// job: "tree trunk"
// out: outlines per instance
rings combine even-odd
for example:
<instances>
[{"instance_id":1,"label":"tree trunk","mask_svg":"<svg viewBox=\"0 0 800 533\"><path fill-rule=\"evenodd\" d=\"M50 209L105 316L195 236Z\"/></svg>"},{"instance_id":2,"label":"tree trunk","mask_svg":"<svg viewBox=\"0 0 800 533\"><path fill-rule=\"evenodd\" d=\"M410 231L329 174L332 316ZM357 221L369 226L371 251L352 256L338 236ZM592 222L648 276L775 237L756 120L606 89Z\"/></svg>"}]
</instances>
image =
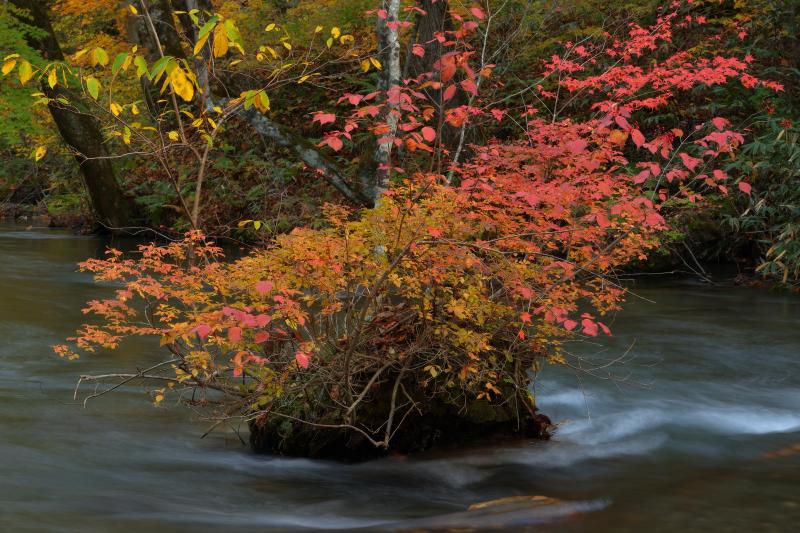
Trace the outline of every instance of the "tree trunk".
<instances>
[{"instance_id":1,"label":"tree trunk","mask_svg":"<svg viewBox=\"0 0 800 533\"><path fill-rule=\"evenodd\" d=\"M409 45L406 61L406 73L415 78L423 74L433 72L437 62L448 50L444 43L440 42L435 36L452 30L452 21L450 17L448 0L418 0L418 7L423 10L426 14L417 13L415 19L414 37ZM418 44L423 47L425 53L421 57L410 53L413 44Z\"/></svg>"},{"instance_id":2,"label":"tree trunk","mask_svg":"<svg viewBox=\"0 0 800 533\"><path fill-rule=\"evenodd\" d=\"M51 101L47 106L62 138L73 151L79 164L94 212L98 221L107 229L114 231L133 224L135 211L131 200L125 196L119 184L105 144L98 121L94 116L81 110L74 103L66 104L56 101L60 97L72 102L78 102L77 96L59 85L52 89L43 80L42 90ZM53 61L62 61L64 56L55 36L48 14L48 6L46 0L10 0L13 5L30 13L31 19L21 21L40 29L41 33L28 37L29 45L39 51L45 59Z\"/></svg>"},{"instance_id":3,"label":"tree trunk","mask_svg":"<svg viewBox=\"0 0 800 533\"><path fill-rule=\"evenodd\" d=\"M170 56L181 59L185 57L180 37L174 25L173 9L169 0L128 0L128 4L138 8L142 12L135 15L129 15L126 21L126 26L129 40L135 43L146 50L148 61L152 63L164 56ZM162 120L164 111L168 108L165 104L159 103L160 92L145 74L140 79L143 97L151 117L157 121ZM152 22L156 35L151 31L148 17ZM167 124L171 129L174 124Z\"/></svg>"},{"instance_id":4,"label":"tree trunk","mask_svg":"<svg viewBox=\"0 0 800 533\"><path fill-rule=\"evenodd\" d=\"M242 110L240 115L251 124L257 133L263 137L270 139L279 146L290 150L311 168L320 173L324 179L349 200L354 203L368 206L372 204L373 199L364 195L361 191L353 190L347 183L345 178L335 164L308 141L300 137L287 128L270 120L253 107L248 110Z\"/></svg>"},{"instance_id":5,"label":"tree trunk","mask_svg":"<svg viewBox=\"0 0 800 533\"><path fill-rule=\"evenodd\" d=\"M52 89L44 82L42 86L43 91L51 101L48 107L61 136L75 152L75 156L80 166L95 215L100 223L108 230L117 231L132 225L134 218L134 210L130 199L125 196L118 182L96 118L90 114L81 111L73 105L66 105L56 101L59 97L74 98L72 94L68 96L66 91L58 87Z\"/></svg>"},{"instance_id":6,"label":"tree trunk","mask_svg":"<svg viewBox=\"0 0 800 533\"><path fill-rule=\"evenodd\" d=\"M176 10L184 12L178 15L184 38L192 50L199 39L199 29L208 19L208 13L213 13L213 6L210 0L173 0ZM211 109L214 105L210 87L209 70L209 62L212 56L211 47L211 39L209 39L196 56L192 60L199 90L196 96L200 111ZM197 10L196 15L200 22L196 25L189 14L193 10Z\"/></svg>"},{"instance_id":7,"label":"tree trunk","mask_svg":"<svg viewBox=\"0 0 800 533\"><path fill-rule=\"evenodd\" d=\"M408 76L412 78L421 78L423 82L428 79L435 81L439 81L441 68L440 61L445 54L453 51L453 47L439 41L436 34L444 34L453 29L449 0L418 0L418 7L423 10L425 14L417 13L415 20L414 38L408 46L406 57L406 71ZM424 91L437 108L437 121L441 126L441 146L452 151L458 143L459 129L452 126L445 122L446 111L464 104L462 92L459 88L450 100L444 102L443 93L443 87L438 89L428 87ZM415 44L421 46L425 52L421 57L410 52ZM447 36L447 41L452 41L452 36Z\"/></svg>"},{"instance_id":8,"label":"tree trunk","mask_svg":"<svg viewBox=\"0 0 800 533\"><path fill-rule=\"evenodd\" d=\"M129 36L132 41L147 49L149 60L153 61L160 57L159 46L164 55L179 58L184 58L185 54L181 44L180 36L174 25L174 12L170 0L130 0L129 3L142 10L142 1L152 21L158 37L158 44L153 36L146 18L143 14L134 15L129 18L127 23Z\"/></svg>"},{"instance_id":9,"label":"tree trunk","mask_svg":"<svg viewBox=\"0 0 800 533\"><path fill-rule=\"evenodd\" d=\"M378 52L382 65L377 89L383 94L387 104L383 116L387 131L378 139L373 151L371 160L366 161L358 171L363 195L370 199L370 204L375 205L389 184L392 151L399 118L399 87L401 78L399 33L398 29L400 0L382 0L382 9L386 12L386 16L378 19L377 28Z\"/></svg>"}]
</instances>

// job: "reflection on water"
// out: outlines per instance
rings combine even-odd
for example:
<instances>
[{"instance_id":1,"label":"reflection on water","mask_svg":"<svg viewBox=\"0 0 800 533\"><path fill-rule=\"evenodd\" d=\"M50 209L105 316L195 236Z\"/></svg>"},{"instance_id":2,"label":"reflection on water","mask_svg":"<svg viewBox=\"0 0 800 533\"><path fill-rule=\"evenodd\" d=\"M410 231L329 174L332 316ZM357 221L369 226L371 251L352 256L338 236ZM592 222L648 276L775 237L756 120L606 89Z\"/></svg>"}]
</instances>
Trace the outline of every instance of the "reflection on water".
<instances>
[{"instance_id":1,"label":"reflection on water","mask_svg":"<svg viewBox=\"0 0 800 533\"><path fill-rule=\"evenodd\" d=\"M349 465L298 459L266 458L250 454L232 431L198 439L205 427L179 409L152 408L139 390L128 390L94 401L85 409L71 400L77 375L131 368L163 357L155 346L145 343L71 363L58 360L48 347L69 335L82 319L80 305L106 291L75 270L76 261L103 253L102 241L48 230L0 227L0 528L5 531L140 531L147 526L162 531L282 531L318 529L373 531L505 524L508 531L549 528L557 531L793 530L800 517L800 453L766 458L766 454L800 441L800 298L763 291L680 282L637 289L656 304L636 299L614 323L615 336L601 346L575 345L572 363L597 375L566 368L546 368L535 387L543 411L561 425L553 441ZM560 503L543 510L505 514L502 520L464 512L471 503L534 493L560 499ZM610 368L604 362L620 357L633 344L629 355Z\"/></svg>"}]
</instances>

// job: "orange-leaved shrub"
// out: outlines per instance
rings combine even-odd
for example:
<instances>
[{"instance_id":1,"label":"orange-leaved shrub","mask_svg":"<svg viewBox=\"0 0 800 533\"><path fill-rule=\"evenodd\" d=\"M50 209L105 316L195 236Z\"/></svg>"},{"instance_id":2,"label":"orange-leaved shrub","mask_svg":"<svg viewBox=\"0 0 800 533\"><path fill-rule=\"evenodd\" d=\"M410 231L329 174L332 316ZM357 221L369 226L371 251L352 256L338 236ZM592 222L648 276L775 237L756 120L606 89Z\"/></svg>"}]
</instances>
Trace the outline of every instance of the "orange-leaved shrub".
<instances>
[{"instance_id":1,"label":"orange-leaved shrub","mask_svg":"<svg viewBox=\"0 0 800 533\"><path fill-rule=\"evenodd\" d=\"M235 261L222 262L222 250L194 231L180 243L142 245L134 257L112 250L106 259L85 261L81 266L102 281L122 282L113 299L90 302L87 311L100 318L99 324L83 326L74 340L80 349L113 348L130 335L157 336L170 353L170 359L141 377L165 380L169 386L155 390L158 401L172 391L210 408L217 417L241 416L274 433L270 446L277 449L289 426L329 430L378 448L388 448L409 427L436 414L516 425L535 418L535 400L528 387L532 374L543 361L562 362L561 342L566 338L609 332L601 316L618 307L626 291L613 281L613 270L655 247L663 221L652 202L640 195L632 178L620 173L623 158L612 128L565 123L541 124L527 141L478 147L473 161L460 167L454 184L442 176L418 176L388 191L377 207L357 213L329 205L324 229L300 228L277 238L272 246ZM60 353L73 354L67 346L59 346Z\"/></svg>"},{"instance_id":2,"label":"orange-leaved shrub","mask_svg":"<svg viewBox=\"0 0 800 533\"><path fill-rule=\"evenodd\" d=\"M542 430L530 381L542 362L565 362L564 340L609 333L604 315L619 308L626 291L614 279L615 270L645 257L666 225L663 216L677 205L697 204L707 192L726 194L732 182L746 195L752 190L746 176L730 176L723 168L744 138L725 117L690 117L678 123L649 126L645 115L675 105L676 94L735 81L780 90L747 74L748 60L673 50L673 30L705 24L700 18L679 17L680 2L647 29L632 23L625 37L567 45L545 65L543 83L534 87L543 113L526 105L517 122L526 133L518 140L471 146L468 162L460 160L469 116L506 120L510 112L473 99L444 113L451 128L462 128L446 174L420 173L392 185L370 209L355 211L328 205L322 229L299 228L246 257L226 262L221 250L195 230L178 243L142 246L137 257L114 251L105 259L82 264L100 280L122 283L114 298L90 303L87 311L99 317L99 323L85 326L74 340L80 349L114 348L128 335L156 336L171 354L169 359L134 376L168 384L154 391L157 403L170 392L209 409L214 420L247 419L257 447L306 455L341 455L342 450L410 450L498 428L521 432ZM416 167L401 155L446 152L433 125L435 111L413 86L379 93L342 96L356 108L340 130L328 132L319 144L338 152L359 125L370 126L382 147L396 146L397 161L387 157L377 164L381 186ZM469 68L469 53L453 51L437 61L442 99L454 98L457 69L465 70L459 87L474 97L491 68ZM336 114L316 113L314 121L336 128ZM57 352L73 357L70 347L58 346Z\"/></svg>"}]
</instances>

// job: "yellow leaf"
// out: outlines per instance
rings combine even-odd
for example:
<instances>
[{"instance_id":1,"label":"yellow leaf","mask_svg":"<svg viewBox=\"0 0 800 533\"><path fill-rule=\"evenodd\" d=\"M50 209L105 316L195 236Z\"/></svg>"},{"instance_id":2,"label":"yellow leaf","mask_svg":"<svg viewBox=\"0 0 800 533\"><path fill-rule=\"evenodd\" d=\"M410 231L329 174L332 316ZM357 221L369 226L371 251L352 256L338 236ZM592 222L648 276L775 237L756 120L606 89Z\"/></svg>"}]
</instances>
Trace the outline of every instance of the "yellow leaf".
<instances>
[{"instance_id":1,"label":"yellow leaf","mask_svg":"<svg viewBox=\"0 0 800 533\"><path fill-rule=\"evenodd\" d=\"M139 109L137 105L136 104L132 104L131 107L131 113L134 115L138 115L139 113Z\"/></svg>"},{"instance_id":2,"label":"yellow leaf","mask_svg":"<svg viewBox=\"0 0 800 533\"><path fill-rule=\"evenodd\" d=\"M168 134L169 139L173 141L178 141L179 139L179 135L177 131L169 131Z\"/></svg>"},{"instance_id":3,"label":"yellow leaf","mask_svg":"<svg viewBox=\"0 0 800 533\"><path fill-rule=\"evenodd\" d=\"M198 39L198 40L194 47L193 54L197 56L205 45L211 34L210 32L204 35Z\"/></svg>"},{"instance_id":4,"label":"yellow leaf","mask_svg":"<svg viewBox=\"0 0 800 533\"><path fill-rule=\"evenodd\" d=\"M6 60L2 67L2 72L3 76L7 75L13 69L16 64L16 59L8 59L10 60Z\"/></svg>"},{"instance_id":5,"label":"yellow leaf","mask_svg":"<svg viewBox=\"0 0 800 533\"><path fill-rule=\"evenodd\" d=\"M368 72L370 68L370 62L368 59L364 59L366 60L361 61L360 66L362 71L364 72Z\"/></svg>"},{"instance_id":6,"label":"yellow leaf","mask_svg":"<svg viewBox=\"0 0 800 533\"><path fill-rule=\"evenodd\" d=\"M128 5L128 7L130 11L133 15L137 15L138 13L138 11L135 6L131 5Z\"/></svg>"},{"instance_id":7,"label":"yellow leaf","mask_svg":"<svg viewBox=\"0 0 800 533\"><path fill-rule=\"evenodd\" d=\"M254 96L253 100L253 104L257 109L263 113L266 113L270 108L270 100L266 94L263 90L257 92Z\"/></svg>"},{"instance_id":8,"label":"yellow leaf","mask_svg":"<svg viewBox=\"0 0 800 533\"><path fill-rule=\"evenodd\" d=\"M290 43L285 41L281 44L288 50L292 50L292 47Z\"/></svg>"},{"instance_id":9,"label":"yellow leaf","mask_svg":"<svg viewBox=\"0 0 800 533\"><path fill-rule=\"evenodd\" d=\"M327 47L330 49L333 43L333 38L328 38L326 42Z\"/></svg>"},{"instance_id":10,"label":"yellow leaf","mask_svg":"<svg viewBox=\"0 0 800 533\"><path fill-rule=\"evenodd\" d=\"M125 125L124 129L122 137L123 137L123 142L126 144L130 144L131 138L131 130L126 126Z\"/></svg>"},{"instance_id":11,"label":"yellow leaf","mask_svg":"<svg viewBox=\"0 0 800 533\"><path fill-rule=\"evenodd\" d=\"M318 33L322 31L323 30L323 26L318 26L320 25L316 26L314 33Z\"/></svg>"},{"instance_id":12,"label":"yellow leaf","mask_svg":"<svg viewBox=\"0 0 800 533\"><path fill-rule=\"evenodd\" d=\"M194 88L192 82L187 77L183 69L179 67L175 67L169 75L169 81L175 93L185 101L190 102L194 95Z\"/></svg>"},{"instance_id":13,"label":"yellow leaf","mask_svg":"<svg viewBox=\"0 0 800 533\"><path fill-rule=\"evenodd\" d=\"M485 383L485 388L490 391L498 395L502 395L502 394L501 390L496 387L493 383L489 382Z\"/></svg>"},{"instance_id":14,"label":"yellow leaf","mask_svg":"<svg viewBox=\"0 0 800 533\"><path fill-rule=\"evenodd\" d=\"M44 146L40 146L36 148L34 155L35 161L39 161L40 160L45 156L47 152L47 148Z\"/></svg>"},{"instance_id":15,"label":"yellow leaf","mask_svg":"<svg viewBox=\"0 0 800 533\"><path fill-rule=\"evenodd\" d=\"M369 60L376 69L380 70L382 69L382 65L380 61L375 58L371 57L370 56Z\"/></svg>"},{"instance_id":16,"label":"yellow leaf","mask_svg":"<svg viewBox=\"0 0 800 533\"><path fill-rule=\"evenodd\" d=\"M31 64L27 61L23 60L20 64L18 71L20 82L24 85L32 78L33 74L32 68Z\"/></svg>"},{"instance_id":17,"label":"yellow leaf","mask_svg":"<svg viewBox=\"0 0 800 533\"><path fill-rule=\"evenodd\" d=\"M348 34L349 35L342 35L340 38L340 42L343 46L344 45L348 43L354 43L354 38L353 36Z\"/></svg>"},{"instance_id":18,"label":"yellow leaf","mask_svg":"<svg viewBox=\"0 0 800 533\"><path fill-rule=\"evenodd\" d=\"M56 85L58 80L57 79L57 72L55 67L53 67L50 71L48 75L48 85L53 89Z\"/></svg>"},{"instance_id":19,"label":"yellow leaf","mask_svg":"<svg viewBox=\"0 0 800 533\"><path fill-rule=\"evenodd\" d=\"M214 38L213 53L214 57L221 57L227 54L229 47L229 41L223 26L218 26L214 32Z\"/></svg>"},{"instance_id":20,"label":"yellow leaf","mask_svg":"<svg viewBox=\"0 0 800 533\"><path fill-rule=\"evenodd\" d=\"M120 115L122 111L122 107L118 104L114 102L110 102L110 109L112 113L115 117Z\"/></svg>"},{"instance_id":21,"label":"yellow leaf","mask_svg":"<svg viewBox=\"0 0 800 533\"><path fill-rule=\"evenodd\" d=\"M274 30L276 26L274 23L271 23L266 26L264 31L266 32L270 32Z\"/></svg>"}]
</instances>

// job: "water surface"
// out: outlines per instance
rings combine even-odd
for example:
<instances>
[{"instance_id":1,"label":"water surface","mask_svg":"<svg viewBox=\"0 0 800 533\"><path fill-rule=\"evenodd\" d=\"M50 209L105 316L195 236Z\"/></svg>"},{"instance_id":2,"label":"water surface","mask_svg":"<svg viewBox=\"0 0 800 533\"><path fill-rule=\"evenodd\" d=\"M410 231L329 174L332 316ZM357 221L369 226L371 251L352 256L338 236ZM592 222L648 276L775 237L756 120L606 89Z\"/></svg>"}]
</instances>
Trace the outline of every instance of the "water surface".
<instances>
[{"instance_id":1,"label":"water surface","mask_svg":"<svg viewBox=\"0 0 800 533\"><path fill-rule=\"evenodd\" d=\"M481 527L503 522L507 530L600 531L792 531L800 521L800 453L774 457L772 453L800 441L800 296L686 281L637 287L639 295L613 323L614 337L598 345L571 345L573 368L546 368L535 386L541 407L560 427L551 441L349 465L252 455L231 429L200 440L207 426L176 406L152 407L141 390L129 389L91 401L85 409L71 398L79 374L132 370L163 357L156 347L146 343L72 362L61 361L49 350L81 324L81 303L107 293L74 269L77 261L102 254L103 241L51 230L7 225L0 230L0 531L226 531L381 530L471 524ZM490 519L463 513L471 503L519 495L544 495L564 501L549 512L539 511Z\"/></svg>"}]
</instances>

